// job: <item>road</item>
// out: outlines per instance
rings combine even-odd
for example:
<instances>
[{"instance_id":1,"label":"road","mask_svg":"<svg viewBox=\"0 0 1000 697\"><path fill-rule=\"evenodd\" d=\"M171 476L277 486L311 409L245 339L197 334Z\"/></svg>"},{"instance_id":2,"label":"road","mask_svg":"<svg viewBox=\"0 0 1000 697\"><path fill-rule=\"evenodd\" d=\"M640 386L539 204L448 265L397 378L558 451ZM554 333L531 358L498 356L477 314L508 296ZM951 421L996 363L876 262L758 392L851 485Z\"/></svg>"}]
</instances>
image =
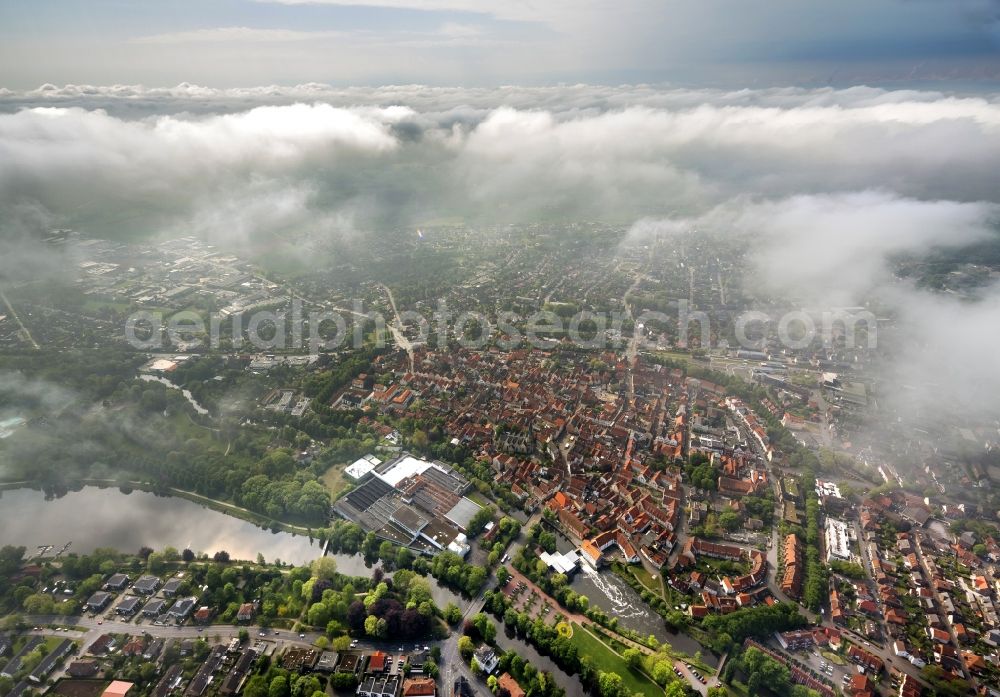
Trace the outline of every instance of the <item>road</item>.
<instances>
[{"instance_id":1,"label":"road","mask_svg":"<svg viewBox=\"0 0 1000 697\"><path fill-rule=\"evenodd\" d=\"M633 326L632 335L628 343L626 351L626 376L628 388L628 397L629 405L634 407L635 401L635 396L633 366L636 360L638 352L638 343L643 329L638 325ZM628 296L636 290L640 285L644 277L641 273L637 273L634 282L626 291L622 299L628 319L634 320L632 304L628 301Z\"/></svg>"},{"instance_id":2,"label":"road","mask_svg":"<svg viewBox=\"0 0 1000 697\"><path fill-rule=\"evenodd\" d=\"M42 349L32 336L30 332L23 322L6 295L1 288L0 291L0 297L8 309L13 318L19 326L24 336L36 351Z\"/></svg>"},{"instance_id":3,"label":"road","mask_svg":"<svg viewBox=\"0 0 1000 697\"><path fill-rule=\"evenodd\" d=\"M415 372L414 353L412 342L405 336L404 329L396 305L393 293L389 287L383 284L378 284L387 294L393 314L393 321L387 324L388 328L392 334L397 345L407 353L411 373Z\"/></svg>"},{"instance_id":4,"label":"road","mask_svg":"<svg viewBox=\"0 0 1000 697\"><path fill-rule=\"evenodd\" d=\"M290 630L263 629L257 626L217 625L159 625L134 621L85 616L67 617L59 615L25 616L25 623L40 628L29 630L29 634L73 639L80 642L81 649L86 649L100 636L107 633L150 636L154 638L171 639L204 639L210 642L227 642L238 637L241 630L248 630L251 640L261 640L274 643L277 651L289 646L311 646L325 633L312 631L297 633ZM402 645L398 642L359 640L356 647L363 651L382 651L388 654L395 654L441 643L433 641L422 642L418 645ZM84 627L84 631L71 630L61 631L45 628L46 625Z\"/></svg>"},{"instance_id":5,"label":"road","mask_svg":"<svg viewBox=\"0 0 1000 697\"><path fill-rule=\"evenodd\" d=\"M947 626L953 647L955 648L963 669L972 688L978 692L978 682L969 669L966 661L962 653L962 645L959 641L952 622L948 614L942 612L943 623ZM913 547L927 581L934 590L935 600L939 607L944 607L943 599L933 583L934 575L931 571L928 563L920 545L921 538L919 533L914 533Z\"/></svg>"}]
</instances>

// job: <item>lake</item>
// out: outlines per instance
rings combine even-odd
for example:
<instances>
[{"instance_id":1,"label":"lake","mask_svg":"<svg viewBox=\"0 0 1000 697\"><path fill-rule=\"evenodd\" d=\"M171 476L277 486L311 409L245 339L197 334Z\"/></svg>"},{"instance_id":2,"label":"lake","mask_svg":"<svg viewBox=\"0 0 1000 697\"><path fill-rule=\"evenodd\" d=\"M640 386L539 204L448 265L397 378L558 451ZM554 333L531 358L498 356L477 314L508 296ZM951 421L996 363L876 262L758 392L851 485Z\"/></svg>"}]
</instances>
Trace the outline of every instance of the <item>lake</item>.
<instances>
[{"instance_id":1,"label":"lake","mask_svg":"<svg viewBox=\"0 0 1000 697\"><path fill-rule=\"evenodd\" d=\"M126 552L134 552L145 546L158 550L168 546L211 554L224 549L234 559L255 560L259 551L269 561L279 560L297 565L308 564L322 553L321 545L307 537L262 529L246 521L224 514L183 498L162 496L140 491L125 494L116 488L87 487L48 501L41 491L26 488L0 491L0 544L25 545L29 557L42 545L53 545L55 552L68 542L73 542L68 552L87 553L98 547L109 547ZM337 562L338 571L351 576L370 577L376 566L368 566L361 555L330 554ZM470 602L431 579L431 591L435 602L441 606L453 601L464 611Z\"/></svg>"},{"instance_id":2,"label":"lake","mask_svg":"<svg viewBox=\"0 0 1000 697\"><path fill-rule=\"evenodd\" d=\"M156 549L172 546L180 550L186 548L211 555L220 550L226 550L233 559L255 559L260 552L269 561L279 560L299 565L310 562L322 553L321 544L306 537L283 532L275 533L182 498L159 496L138 490L126 495L116 488L86 487L48 501L43 492L31 489L14 489L0 492L0 544L24 545L30 557L39 545L53 545L56 552L71 541L70 552L87 553L98 547L110 547L127 552L134 552L145 546Z\"/></svg>"}]
</instances>

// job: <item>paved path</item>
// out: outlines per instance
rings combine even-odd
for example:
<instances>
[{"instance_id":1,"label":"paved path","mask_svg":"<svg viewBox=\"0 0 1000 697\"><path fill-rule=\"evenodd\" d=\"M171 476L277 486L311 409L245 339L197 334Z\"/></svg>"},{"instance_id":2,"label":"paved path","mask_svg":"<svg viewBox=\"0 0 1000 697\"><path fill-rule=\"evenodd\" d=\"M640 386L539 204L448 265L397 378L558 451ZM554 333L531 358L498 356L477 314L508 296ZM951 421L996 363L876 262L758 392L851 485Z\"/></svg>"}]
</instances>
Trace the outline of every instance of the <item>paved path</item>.
<instances>
[{"instance_id":1,"label":"paved path","mask_svg":"<svg viewBox=\"0 0 1000 697\"><path fill-rule=\"evenodd\" d=\"M32 346L35 350L39 350L42 348L35 340L28 329L23 322L4 292L0 288L0 298L8 309L11 315L19 326L25 338Z\"/></svg>"}]
</instances>

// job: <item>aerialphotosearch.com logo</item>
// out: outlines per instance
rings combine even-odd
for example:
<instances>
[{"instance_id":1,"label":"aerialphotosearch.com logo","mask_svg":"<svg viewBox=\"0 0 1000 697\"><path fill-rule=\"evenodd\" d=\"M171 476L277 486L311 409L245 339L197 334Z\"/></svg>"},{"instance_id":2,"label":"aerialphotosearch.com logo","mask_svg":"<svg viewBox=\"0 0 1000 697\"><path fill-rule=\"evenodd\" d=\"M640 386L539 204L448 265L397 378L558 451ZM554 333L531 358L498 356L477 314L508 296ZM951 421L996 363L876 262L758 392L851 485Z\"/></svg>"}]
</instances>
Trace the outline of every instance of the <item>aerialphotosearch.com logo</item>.
<instances>
[{"instance_id":1,"label":"aerialphotosearch.com logo","mask_svg":"<svg viewBox=\"0 0 1000 697\"><path fill-rule=\"evenodd\" d=\"M858 308L816 311L794 310L775 317L760 311L746 311L729 320L725 332L717 334L710 315L700 310L691 310L687 300L678 300L676 315L647 309L633 317L629 312L616 311L597 313L583 310L567 317L545 309L526 315L503 311L491 317L476 311L451 312L443 299L429 317L414 311L402 311L390 321L379 311L365 311L360 300L351 301L352 309L303 311L303 301L291 298L285 310L259 310L245 316L240 312L203 315L192 311L182 311L166 316L160 311L136 311L127 318L124 329L126 341L139 350L200 349L221 349L224 341L231 350L284 351L308 351L311 355L343 349L347 344L356 349L373 344L383 348L391 337L403 349L432 344L441 348L456 344L464 348L481 349L494 344L505 351L519 347L551 348L554 341L568 341L572 346L585 349L606 349L633 341L638 350L661 348L660 333L671 326L676 328L676 345L761 350L768 338L776 338L784 349L801 350L813 346L875 349L877 342L877 320L872 313ZM736 346L728 339L712 339L724 334L735 338Z\"/></svg>"}]
</instances>

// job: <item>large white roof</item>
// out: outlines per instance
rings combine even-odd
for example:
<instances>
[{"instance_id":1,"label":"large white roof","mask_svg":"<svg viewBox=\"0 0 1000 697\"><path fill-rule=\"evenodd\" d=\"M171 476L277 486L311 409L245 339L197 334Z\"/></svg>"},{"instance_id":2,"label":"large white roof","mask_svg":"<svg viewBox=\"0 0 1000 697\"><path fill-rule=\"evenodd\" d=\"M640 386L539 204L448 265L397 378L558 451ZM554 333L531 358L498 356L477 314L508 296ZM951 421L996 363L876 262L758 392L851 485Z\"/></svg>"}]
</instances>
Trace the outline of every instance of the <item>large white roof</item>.
<instances>
[{"instance_id":1,"label":"large white roof","mask_svg":"<svg viewBox=\"0 0 1000 697\"><path fill-rule=\"evenodd\" d=\"M433 463L422 459L407 455L394 464L383 472L376 472L376 476L395 488L399 482L405 479L422 473L430 467L434 467Z\"/></svg>"},{"instance_id":2,"label":"large white roof","mask_svg":"<svg viewBox=\"0 0 1000 697\"><path fill-rule=\"evenodd\" d=\"M380 460L370 455L368 455L356 461L346 468L345 473L353 479L358 480L366 475L380 463Z\"/></svg>"}]
</instances>

